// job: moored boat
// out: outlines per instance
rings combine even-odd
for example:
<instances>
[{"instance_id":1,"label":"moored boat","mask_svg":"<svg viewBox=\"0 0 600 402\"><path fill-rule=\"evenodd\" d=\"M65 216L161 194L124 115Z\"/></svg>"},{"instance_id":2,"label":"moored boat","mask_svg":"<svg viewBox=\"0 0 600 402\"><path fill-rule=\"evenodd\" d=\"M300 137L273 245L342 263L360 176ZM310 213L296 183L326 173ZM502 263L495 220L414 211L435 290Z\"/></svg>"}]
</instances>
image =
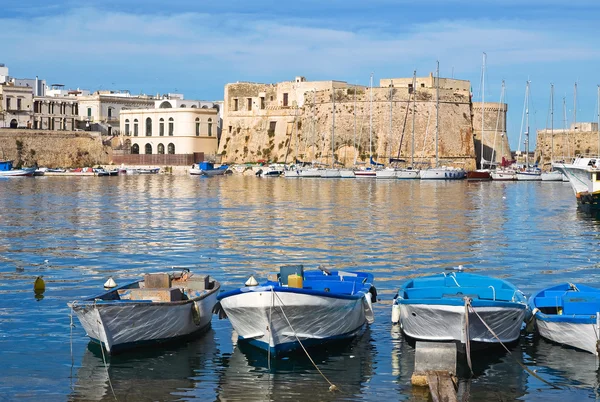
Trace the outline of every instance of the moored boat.
<instances>
[{"instance_id":1,"label":"moored boat","mask_svg":"<svg viewBox=\"0 0 600 402\"><path fill-rule=\"evenodd\" d=\"M219 307L228 317L240 340L247 342L274 355L291 351L301 347L300 342L304 347L315 346L337 340L348 339L356 336L365 325L373 322L372 304L376 294L372 285L373 276L369 273L337 271L304 271L303 266L281 266L280 273L270 275L269 280L257 286L247 286L223 293L219 297Z\"/></svg>"},{"instance_id":2,"label":"moored boat","mask_svg":"<svg viewBox=\"0 0 600 402\"><path fill-rule=\"evenodd\" d=\"M228 169L228 165L222 165L218 168L214 168L214 163L210 162L201 162L193 165L191 169L190 167L189 174L192 175L215 176L220 175L224 175Z\"/></svg>"},{"instance_id":3,"label":"moored boat","mask_svg":"<svg viewBox=\"0 0 600 402\"><path fill-rule=\"evenodd\" d=\"M559 162L554 162L553 167L567 177L575 194L578 205L585 208L589 208L595 210L600 209L600 181L597 179L600 178L600 156L578 155L571 163Z\"/></svg>"},{"instance_id":4,"label":"moored boat","mask_svg":"<svg viewBox=\"0 0 600 402\"><path fill-rule=\"evenodd\" d=\"M491 172L491 176L492 180L497 181L515 181L516 179L516 171L512 169L503 168L499 168Z\"/></svg>"},{"instance_id":5,"label":"moored boat","mask_svg":"<svg viewBox=\"0 0 600 402\"><path fill-rule=\"evenodd\" d=\"M13 169L13 161L0 161L0 177L13 177L26 176L30 177L34 175L36 168L34 167L31 168Z\"/></svg>"},{"instance_id":6,"label":"moored boat","mask_svg":"<svg viewBox=\"0 0 600 402\"><path fill-rule=\"evenodd\" d=\"M541 180L544 181L557 181L562 182L563 180L563 174L559 171L555 170L551 170L551 171L541 173Z\"/></svg>"},{"instance_id":7,"label":"moored boat","mask_svg":"<svg viewBox=\"0 0 600 402\"><path fill-rule=\"evenodd\" d=\"M392 323L399 323L405 335L413 339L428 341L453 341L458 343L477 342L485 345L514 342L519 338L521 327L528 307L524 295L507 281L500 279L458 271L411 279L400 288L393 302ZM487 329L486 324L492 329L493 334Z\"/></svg>"},{"instance_id":8,"label":"moored boat","mask_svg":"<svg viewBox=\"0 0 600 402\"><path fill-rule=\"evenodd\" d=\"M481 180L479 181L487 180L491 180L492 178L490 169L479 169L472 171L468 171L466 175L467 180L474 181Z\"/></svg>"},{"instance_id":9,"label":"moored boat","mask_svg":"<svg viewBox=\"0 0 600 402\"><path fill-rule=\"evenodd\" d=\"M124 350L155 343L162 343L190 337L201 333L210 326L213 308L221 285L207 276L195 275L184 271L180 273L166 274L146 274L144 279L110 290L98 296L68 303L69 306L77 316L88 336L94 341L102 344L107 352L114 353Z\"/></svg>"},{"instance_id":10,"label":"moored boat","mask_svg":"<svg viewBox=\"0 0 600 402\"><path fill-rule=\"evenodd\" d=\"M437 167L419 170L419 176L421 180L461 180L465 178L466 173L463 169L451 167L444 166L440 167Z\"/></svg>"},{"instance_id":11,"label":"moored boat","mask_svg":"<svg viewBox=\"0 0 600 402\"><path fill-rule=\"evenodd\" d=\"M530 297L529 303L535 322L538 331L541 336L551 341L586 351L598 355L600 322L600 289L573 283L564 283L541 290Z\"/></svg>"}]
</instances>

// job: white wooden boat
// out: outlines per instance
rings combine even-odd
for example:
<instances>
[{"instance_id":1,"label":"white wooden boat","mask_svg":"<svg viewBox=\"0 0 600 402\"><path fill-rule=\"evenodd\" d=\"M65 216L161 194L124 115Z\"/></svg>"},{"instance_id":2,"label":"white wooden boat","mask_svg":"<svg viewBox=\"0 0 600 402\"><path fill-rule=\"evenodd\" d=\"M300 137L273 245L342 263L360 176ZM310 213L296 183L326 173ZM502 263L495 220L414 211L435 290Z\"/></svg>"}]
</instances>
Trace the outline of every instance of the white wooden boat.
<instances>
[{"instance_id":1,"label":"white wooden boat","mask_svg":"<svg viewBox=\"0 0 600 402\"><path fill-rule=\"evenodd\" d=\"M564 283L541 290L534 294L530 299L529 303L537 329L542 337L554 342L566 345L598 355L600 327L600 289L578 284Z\"/></svg>"},{"instance_id":2,"label":"white wooden boat","mask_svg":"<svg viewBox=\"0 0 600 402\"><path fill-rule=\"evenodd\" d=\"M392 321L400 324L406 336L417 340L432 341L452 341L464 344L470 341L486 344L498 343L498 339L504 343L516 341L519 337L522 324L527 311L526 298L513 285L504 280L462 272L452 272L411 279L400 288L393 302ZM489 331L482 320L493 330L494 334Z\"/></svg>"},{"instance_id":3,"label":"white wooden boat","mask_svg":"<svg viewBox=\"0 0 600 402\"><path fill-rule=\"evenodd\" d=\"M492 180L497 181L515 181L516 179L516 171L515 171L511 169L496 169L491 172L491 176Z\"/></svg>"},{"instance_id":4,"label":"white wooden boat","mask_svg":"<svg viewBox=\"0 0 600 402\"><path fill-rule=\"evenodd\" d=\"M371 304L376 294L372 286L373 276L367 273L335 271L328 272L314 271L304 271L302 266L284 266L276 276L258 286L249 286L219 294L220 307L230 321L240 340L268 351L273 355L291 351L300 347L300 342L306 347L320 345L332 341L351 338L357 335L366 323L373 323L373 313ZM292 276L295 271L298 275Z\"/></svg>"},{"instance_id":5,"label":"white wooden boat","mask_svg":"<svg viewBox=\"0 0 600 402\"><path fill-rule=\"evenodd\" d=\"M111 353L155 343L162 343L187 338L201 333L210 326L213 308L221 285L207 276L195 275L185 272L174 274L148 274L141 280L108 291L98 296L67 304L77 316L87 334L93 341L101 343L107 352Z\"/></svg>"},{"instance_id":6,"label":"white wooden boat","mask_svg":"<svg viewBox=\"0 0 600 402\"><path fill-rule=\"evenodd\" d=\"M444 166L440 167L437 167L419 170L419 176L421 180L461 180L465 178L466 174L464 169L457 168L451 167Z\"/></svg>"}]
</instances>

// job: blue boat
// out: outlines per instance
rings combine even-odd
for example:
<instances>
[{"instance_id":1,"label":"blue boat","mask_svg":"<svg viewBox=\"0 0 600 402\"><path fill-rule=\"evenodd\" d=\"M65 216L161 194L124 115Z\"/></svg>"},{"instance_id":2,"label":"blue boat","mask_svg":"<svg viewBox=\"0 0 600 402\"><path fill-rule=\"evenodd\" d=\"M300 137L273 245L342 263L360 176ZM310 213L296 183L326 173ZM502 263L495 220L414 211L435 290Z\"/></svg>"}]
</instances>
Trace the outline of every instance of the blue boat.
<instances>
[{"instance_id":1,"label":"blue boat","mask_svg":"<svg viewBox=\"0 0 600 402\"><path fill-rule=\"evenodd\" d=\"M240 340L267 351L273 356L295 350L301 347L317 346L331 341L349 339L358 335L367 323L373 323L372 303L375 299L376 292L373 286L373 275L362 272L330 271L305 271L302 265L281 267L279 274L271 274L269 280L259 285L256 281L247 282L247 286L218 295L221 310L228 317Z\"/></svg>"},{"instance_id":2,"label":"blue boat","mask_svg":"<svg viewBox=\"0 0 600 402\"><path fill-rule=\"evenodd\" d=\"M33 176L36 169L35 168L13 169L13 161L0 161L0 177L6 177L29 176Z\"/></svg>"},{"instance_id":3,"label":"blue boat","mask_svg":"<svg viewBox=\"0 0 600 402\"><path fill-rule=\"evenodd\" d=\"M209 176L224 175L228 171L229 167L228 165L222 165L217 168L214 167L214 163L210 162L202 162L193 165L189 171L190 175L198 175Z\"/></svg>"},{"instance_id":4,"label":"blue boat","mask_svg":"<svg viewBox=\"0 0 600 402\"><path fill-rule=\"evenodd\" d=\"M392 323L400 323L403 333L414 340L435 341L452 341L460 343L477 342L485 345L514 342L519 338L521 329L527 310L527 304L524 295L514 286L505 280L458 271L411 279L400 288L394 300L392 314Z\"/></svg>"},{"instance_id":5,"label":"blue boat","mask_svg":"<svg viewBox=\"0 0 600 402\"><path fill-rule=\"evenodd\" d=\"M541 290L530 298L529 303L539 334L550 341L566 345L598 355L598 350L600 330L600 289L580 284L570 283L565 283Z\"/></svg>"}]
</instances>

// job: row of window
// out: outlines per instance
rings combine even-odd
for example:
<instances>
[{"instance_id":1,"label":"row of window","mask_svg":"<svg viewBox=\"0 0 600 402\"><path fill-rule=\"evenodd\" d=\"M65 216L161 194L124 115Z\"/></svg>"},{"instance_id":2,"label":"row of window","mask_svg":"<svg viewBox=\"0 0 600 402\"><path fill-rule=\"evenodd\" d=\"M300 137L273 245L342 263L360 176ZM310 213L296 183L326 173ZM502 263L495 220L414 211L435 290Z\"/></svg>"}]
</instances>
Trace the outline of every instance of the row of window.
<instances>
[{"instance_id":1,"label":"row of window","mask_svg":"<svg viewBox=\"0 0 600 402\"><path fill-rule=\"evenodd\" d=\"M70 105L66 103L58 103L58 114L67 115L67 107ZM43 113L43 101L34 101L34 113ZM56 104L55 102L47 103L47 114L54 114L56 111L56 107L55 109ZM79 104L75 103L71 105L71 115L78 115L78 105Z\"/></svg>"},{"instance_id":2,"label":"row of window","mask_svg":"<svg viewBox=\"0 0 600 402\"><path fill-rule=\"evenodd\" d=\"M175 154L175 146L172 142L167 145L167 153L170 154ZM151 154L153 153L153 149L151 144L148 142L145 146L145 154ZM131 154L139 154L140 149L138 144L134 144L131 148ZM157 149L157 154L165 154L165 148L163 144L158 144Z\"/></svg>"},{"instance_id":3,"label":"row of window","mask_svg":"<svg viewBox=\"0 0 600 402\"><path fill-rule=\"evenodd\" d=\"M246 109L247 111L251 111L253 106L253 98L246 98ZM239 107L239 99L235 98L233 100L233 111L237 111L240 110ZM283 96L283 106L288 106L288 93L284 93ZM265 109L265 97L260 97L260 110ZM273 96L271 96L270 99L271 103L273 100Z\"/></svg>"},{"instance_id":4,"label":"row of window","mask_svg":"<svg viewBox=\"0 0 600 402\"><path fill-rule=\"evenodd\" d=\"M10 97L6 97L6 109L10 111L10 110L14 110L14 107L12 103L12 98ZM18 98L16 100L16 110L22 110L22 99Z\"/></svg>"},{"instance_id":5,"label":"row of window","mask_svg":"<svg viewBox=\"0 0 600 402\"><path fill-rule=\"evenodd\" d=\"M145 123L145 136L152 136L153 131L152 127L153 123L151 118L147 117ZM172 117L168 119L168 136L174 136L174 120ZM163 118L159 118L159 136L165 136L165 123ZM133 119L133 136L139 136L138 125L138 119ZM195 123L195 135L200 137L200 118L196 118ZM126 118L125 123L125 135L131 135L130 130L130 120ZM208 118L208 136L212 136L212 118Z\"/></svg>"}]
</instances>

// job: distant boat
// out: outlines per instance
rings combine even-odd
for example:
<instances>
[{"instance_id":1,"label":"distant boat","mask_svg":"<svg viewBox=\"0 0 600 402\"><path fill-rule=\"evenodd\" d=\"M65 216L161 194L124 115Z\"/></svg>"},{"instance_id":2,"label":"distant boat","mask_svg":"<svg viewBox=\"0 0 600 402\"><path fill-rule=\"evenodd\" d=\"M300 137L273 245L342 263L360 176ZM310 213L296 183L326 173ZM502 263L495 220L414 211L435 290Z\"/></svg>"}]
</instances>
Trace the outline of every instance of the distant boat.
<instances>
[{"instance_id":1,"label":"distant boat","mask_svg":"<svg viewBox=\"0 0 600 402\"><path fill-rule=\"evenodd\" d=\"M481 91L481 119L480 158L480 168L473 171L470 171L466 173L467 180L491 180L491 169L484 168L485 163L484 154L484 134L485 112L485 70L486 54L484 51L483 56L482 70ZM487 163L491 166L491 162Z\"/></svg>"},{"instance_id":2,"label":"distant boat","mask_svg":"<svg viewBox=\"0 0 600 402\"><path fill-rule=\"evenodd\" d=\"M163 343L187 338L201 333L210 326L213 308L221 285L207 276L195 275L184 271L180 273L164 274L147 274L143 279L108 291L98 296L68 303L78 318L89 337L94 341L102 344L107 352L112 353L156 343Z\"/></svg>"},{"instance_id":3,"label":"distant boat","mask_svg":"<svg viewBox=\"0 0 600 402\"><path fill-rule=\"evenodd\" d=\"M157 167L155 168L126 168L125 171L127 175L149 174L158 174L160 170L161 169Z\"/></svg>"},{"instance_id":4,"label":"distant boat","mask_svg":"<svg viewBox=\"0 0 600 402\"><path fill-rule=\"evenodd\" d=\"M508 282L501 279L458 271L410 279L399 290L393 302L392 321L399 322L405 334L409 337L417 340L434 341L452 341L460 343L471 341L487 344L508 343L519 339L521 327L527 310L527 303L524 295ZM484 325L483 320L495 333L499 340ZM469 324L467 329L465 322Z\"/></svg>"},{"instance_id":5,"label":"distant boat","mask_svg":"<svg viewBox=\"0 0 600 402\"><path fill-rule=\"evenodd\" d=\"M541 173L542 173L540 169L529 164L529 101L530 81L527 81L526 86L525 104L526 120L525 143L525 166L521 169L517 171L516 176L518 181L541 181Z\"/></svg>"},{"instance_id":6,"label":"distant boat","mask_svg":"<svg viewBox=\"0 0 600 402\"><path fill-rule=\"evenodd\" d=\"M0 161L0 177L13 177L26 176L30 177L34 175L36 168L13 169L13 161Z\"/></svg>"},{"instance_id":7,"label":"distant boat","mask_svg":"<svg viewBox=\"0 0 600 402\"><path fill-rule=\"evenodd\" d=\"M189 171L190 175L196 175L211 176L224 175L228 169L228 165L222 165L218 168L214 168L214 163L210 162L202 162L193 165Z\"/></svg>"},{"instance_id":8,"label":"distant boat","mask_svg":"<svg viewBox=\"0 0 600 402\"><path fill-rule=\"evenodd\" d=\"M284 165L282 164L270 164L270 165L264 168L257 171L256 176L265 177L278 177L284 174Z\"/></svg>"},{"instance_id":9,"label":"distant boat","mask_svg":"<svg viewBox=\"0 0 600 402\"><path fill-rule=\"evenodd\" d=\"M529 304L538 330L541 336L553 342L566 345L598 355L598 335L599 337L598 326L600 322L600 289L595 288L580 284L564 283L539 291L530 298Z\"/></svg>"},{"instance_id":10,"label":"distant boat","mask_svg":"<svg viewBox=\"0 0 600 402\"><path fill-rule=\"evenodd\" d=\"M553 127L554 105L554 87L551 83L550 109L551 121L551 145L550 150L551 170L547 172L542 172L541 177L541 181L563 181L563 174L555 169L552 165L554 158L553 154L554 148L554 134Z\"/></svg>"},{"instance_id":11,"label":"distant boat","mask_svg":"<svg viewBox=\"0 0 600 402\"><path fill-rule=\"evenodd\" d=\"M514 169L506 168L498 168L491 172L491 176L492 180L497 181L514 181L517 179L516 176L516 172Z\"/></svg>"},{"instance_id":12,"label":"distant boat","mask_svg":"<svg viewBox=\"0 0 600 402\"><path fill-rule=\"evenodd\" d=\"M215 309L225 312L241 341L245 341L274 355L292 351L301 347L300 342L305 347L321 345L332 341L352 338L360 333L365 325L373 322L372 304L376 293L372 287L373 277L370 273L338 271L304 271L303 266L281 266L279 274L272 274L269 280L257 286L249 286L219 294L219 305Z\"/></svg>"}]
</instances>

